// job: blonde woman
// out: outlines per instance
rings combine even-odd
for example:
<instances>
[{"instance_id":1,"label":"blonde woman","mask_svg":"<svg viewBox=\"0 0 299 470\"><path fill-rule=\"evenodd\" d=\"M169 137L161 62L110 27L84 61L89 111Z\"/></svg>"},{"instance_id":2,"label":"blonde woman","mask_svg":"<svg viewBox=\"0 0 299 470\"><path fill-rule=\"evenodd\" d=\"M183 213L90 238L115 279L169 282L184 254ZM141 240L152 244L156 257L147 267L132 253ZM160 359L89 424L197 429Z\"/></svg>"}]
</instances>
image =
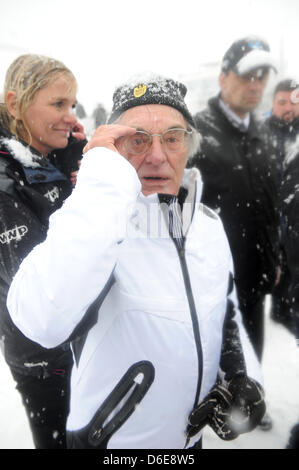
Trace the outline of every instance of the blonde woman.
<instances>
[{"instance_id":1,"label":"blonde woman","mask_svg":"<svg viewBox=\"0 0 299 470\"><path fill-rule=\"evenodd\" d=\"M65 423L69 407L69 377L72 364L72 356L68 343L53 349L45 349L28 339L13 325L7 312L6 303L7 292L12 279L22 261L31 250L44 239L47 231L49 215L59 208L72 191L71 172L77 170L77 162L81 157L85 141L82 127L77 121L75 113L77 85L75 78L69 69L59 61L43 56L29 54L18 57L7 70L3 95L0 107L0 332L3 354L15 380L28 416L36 448L65 448Z\"/></svg>"}]
</instances>

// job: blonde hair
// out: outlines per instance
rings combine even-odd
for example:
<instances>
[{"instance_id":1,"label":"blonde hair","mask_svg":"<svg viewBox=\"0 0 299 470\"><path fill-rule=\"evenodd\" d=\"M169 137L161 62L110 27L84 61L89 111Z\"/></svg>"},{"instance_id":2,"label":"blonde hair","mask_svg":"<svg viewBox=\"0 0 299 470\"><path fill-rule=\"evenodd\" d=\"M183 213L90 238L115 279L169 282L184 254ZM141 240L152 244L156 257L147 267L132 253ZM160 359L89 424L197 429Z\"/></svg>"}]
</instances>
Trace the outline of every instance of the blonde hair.
<instances>
[{"instance_id":1,"label":"blonde hair","mask_svg":"<svg viewBox=\"0 0 299 470\"><path fill-rule=\"evenodd\" d=\"M33 54L27 54L17 57L9 67L6 74L3 94L0 105L0 125L6 130L15 135L17 139L24 138L24 130L30 144L32 141L30 131L25 121L24 116L25 112L28 107L32 103L37 92L51 83L60 75L64 75L70 78L76 85L76 79L70 70L61 62L49 57ZM16 92L17 107L20 117L17 119L10 114L5 103L5 99L9 91Z\"/></svg>"}]
</instances>

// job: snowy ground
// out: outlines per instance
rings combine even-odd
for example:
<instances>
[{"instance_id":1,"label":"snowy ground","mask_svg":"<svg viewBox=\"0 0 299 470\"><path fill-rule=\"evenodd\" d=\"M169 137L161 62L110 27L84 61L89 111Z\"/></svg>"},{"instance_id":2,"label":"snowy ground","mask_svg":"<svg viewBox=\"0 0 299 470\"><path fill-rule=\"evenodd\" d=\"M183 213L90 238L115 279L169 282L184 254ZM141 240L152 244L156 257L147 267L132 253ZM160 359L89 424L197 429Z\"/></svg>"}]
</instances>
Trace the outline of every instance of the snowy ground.
<instances>
[{"instance_id":1,"label":"snowy ground","mask_svg":"<svg viewBox=\"0 0 299 470\"><path fill-rule=\"evenodd\" d=\"M250 433L246 434L231 442L226 442L216 437L212 431L205 430L204 448L211 449L284 449L288 440L290 430L295 423L299 422L299 349L296 344L295 337L290 334L283 326L272 321L269 317L267 312L266 316L265 333L266 334L263 361L262 365L263 369L265 385L267 409L273 420L273 426L272 430L267 432L257 429Z\"/></svg>"},{"instance_id":2,"label":"snowy ground","mask_svg":"<svg viewBox=\"0 0 299 470\"><path fill-rule=\"evenodd\" d=\"M296 345L294 337L283 327L270 320L267 314L266 319L266 337L263 367L268 408L274 422L273 430L266 432L256 430L228 443L220 440L217 436L207 429L204 438L204 449L284 449L287 441L290 429L299 419L299 349ZM7 366L0 353L0 449L32 449L33 445L27 421L18 392L14 388L14 384Z\"/></svg>"}]
</instances>

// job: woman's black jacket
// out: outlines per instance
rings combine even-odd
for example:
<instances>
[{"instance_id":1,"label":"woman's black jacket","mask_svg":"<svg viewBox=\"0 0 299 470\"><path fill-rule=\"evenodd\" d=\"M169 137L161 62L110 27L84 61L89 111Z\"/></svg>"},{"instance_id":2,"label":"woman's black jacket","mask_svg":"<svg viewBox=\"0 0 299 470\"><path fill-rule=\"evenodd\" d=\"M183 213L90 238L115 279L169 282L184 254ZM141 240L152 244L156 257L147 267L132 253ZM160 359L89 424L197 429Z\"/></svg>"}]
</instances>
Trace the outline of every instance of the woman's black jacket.
<instances>
[{"instance_id":1,"label":"woman's black jacket","mask_svg":"<svg viewBox=\"0 0 299 470\"><path fill-rule=\"evenodd\" d=\"M54 151L46 158L22 142L16 140L0 127L0 333L1 343L7 363L15 369L23 373L32 373L36 364L47 364L48 368L56 369L58 362L61 366L61 359L68 346L47 350L26 338L15 326L12 322L6 307L6 300L9 287L13 277L22 261L30 251L46 237L49 216L60 207L65 199L71 194L72 188L70 180L70 173L78 168L77 161L82 158L82 150L87 141L79 142L71 137L67 148Z\"/></svg>"}]
</instances>

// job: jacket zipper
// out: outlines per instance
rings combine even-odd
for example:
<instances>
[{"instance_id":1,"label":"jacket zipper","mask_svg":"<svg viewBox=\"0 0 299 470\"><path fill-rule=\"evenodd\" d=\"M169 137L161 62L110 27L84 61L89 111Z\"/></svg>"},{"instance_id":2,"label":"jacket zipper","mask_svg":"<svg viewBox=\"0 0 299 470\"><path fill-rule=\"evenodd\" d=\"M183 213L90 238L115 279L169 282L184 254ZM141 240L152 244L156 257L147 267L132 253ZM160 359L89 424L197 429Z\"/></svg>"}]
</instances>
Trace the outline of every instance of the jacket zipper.
<instances>
[{"instance_id":1,"label":"jacket zipper","mask_svg":"<svg viewBox=\"0 0 299 470\"><path fill-rule=\"evenodd\" d=\"M179 258L184 281L184 283L188 301L191 317L194 335L197 353L198 363L198 379L196 393L194 402L194 406L197 406L198 404L202 382L203 368L203 357L201 341L198 319L193 295L189 273L186 261L185 250L185 238L183 238L183 246L181 249L174 238L172 238L176 247L178 254Z\"/></svg>"}]
</instances>

